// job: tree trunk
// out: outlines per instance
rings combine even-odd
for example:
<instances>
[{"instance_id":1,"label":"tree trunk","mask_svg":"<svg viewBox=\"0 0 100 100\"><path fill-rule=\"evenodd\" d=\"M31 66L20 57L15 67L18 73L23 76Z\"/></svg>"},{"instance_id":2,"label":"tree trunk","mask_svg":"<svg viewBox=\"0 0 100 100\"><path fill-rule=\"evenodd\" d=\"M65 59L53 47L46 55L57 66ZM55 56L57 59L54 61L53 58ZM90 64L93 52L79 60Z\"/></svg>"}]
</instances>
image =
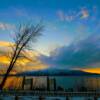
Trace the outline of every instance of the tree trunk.
<instances>
[{"instance_id":1,"label":"tree trunk","mask_svg":"<svg viewBox=\"0 0 100 100\"><path fill-rule=\"evenodd\" d=\"M0 90L2 90L6 82L8 75L8 74L7 72L2 80L1 84L0 85Z\"/></svg>"},{"instance_id":2,"label":"tree trunk","mask_svg":"<svg viewBox=\"0 0 100 100\"><path fill-rule=\"evenodd\" d=\"M18 100L19 99L18 96L15 96L15 100Z\"/></svg>"}]
</instances>

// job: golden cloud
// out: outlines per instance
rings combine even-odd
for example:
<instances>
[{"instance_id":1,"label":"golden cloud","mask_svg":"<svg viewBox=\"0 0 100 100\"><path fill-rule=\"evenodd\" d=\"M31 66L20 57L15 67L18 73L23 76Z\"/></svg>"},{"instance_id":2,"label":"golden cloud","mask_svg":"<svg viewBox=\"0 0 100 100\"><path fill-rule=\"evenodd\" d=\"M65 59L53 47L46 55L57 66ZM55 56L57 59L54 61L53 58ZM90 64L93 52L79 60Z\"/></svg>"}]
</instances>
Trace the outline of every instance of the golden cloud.
<instances>
[{"instance_id":1,"label":"golden cloud","mask_svg":"<svg viewBox=\"0 0 100 100\"><path fill-rule=\"evenodd\" d=\"M38 57L40 54L35 51L28 51L28 50L24 52L21 53L27 57L22 57L18 59L13 69L13 70L17 70L15 71L19 72L32 70L41 70L47 68L48 66L40 61L38 58ZM15 45L14 44L9 42L1 41L0 42L0 69L5 70L6 70L9 65L11 59L8 55L10 52L11 54L11 46Z\"/></svg>"},{"instance_id":2,"label":"golden cloud","mask_svg":"<svg viewBox=\"0 0 100 100\"><path fill-rule=\"evenodd\" d=\"M84 69L80 69L83 71L91 73L95 73L100 74L100 68L86 68Z\"/></svg>"}]
</instances>

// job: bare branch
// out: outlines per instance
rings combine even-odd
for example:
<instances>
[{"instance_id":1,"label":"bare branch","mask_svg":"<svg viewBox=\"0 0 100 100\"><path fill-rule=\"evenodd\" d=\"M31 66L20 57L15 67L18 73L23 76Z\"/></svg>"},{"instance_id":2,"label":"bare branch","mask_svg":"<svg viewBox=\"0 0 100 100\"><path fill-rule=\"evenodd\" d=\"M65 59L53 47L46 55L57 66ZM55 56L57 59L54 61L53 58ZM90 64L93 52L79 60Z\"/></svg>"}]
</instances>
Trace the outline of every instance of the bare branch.
<instances>
[{"instance_id":1,"label":"bare branch","mask_svg":"<svg viewBox=\"0 0 100 100\"><path fill-rule=\"evenodd\" d=\"M31 24L24 25L20 25L19 28L18 32L15 32L15 37L14 38L15 44L13 48L12 46L13 53L12 54L10 63L6 73L3 80L1 84L1 87L0 88L2 89L6 81L7 77L13 68L18 59L19 58L23 56L23 57L28 58L26 57L25 56L21 54L23 50L27 49L27 47L31 48L30 44L35 42L37 38L37 37L41 35L41 31L43 30L43 27L40 23L35 26Z\"/></svg>"}]
</instances>

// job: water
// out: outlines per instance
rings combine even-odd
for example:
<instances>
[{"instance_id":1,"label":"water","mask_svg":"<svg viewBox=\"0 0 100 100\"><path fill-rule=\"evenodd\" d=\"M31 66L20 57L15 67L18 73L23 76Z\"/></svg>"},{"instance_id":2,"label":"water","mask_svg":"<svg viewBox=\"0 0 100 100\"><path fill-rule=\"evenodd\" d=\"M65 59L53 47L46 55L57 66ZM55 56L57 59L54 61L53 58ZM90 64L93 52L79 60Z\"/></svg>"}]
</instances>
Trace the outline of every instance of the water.
<instances>
[{"instance_id":1,"label":"water","mask_svg":"<svg viewBox=\"0 0 100 100\"><path fill-rule=\"evenodd\" d=\"M53 87L53 81L50 80L55 79L56 79L56 88L61 87L64 91L66 90L71 91L69 90L73 89L73 91L79 91L81 87L85 87L88 91L94 91L92 90L100 91L100 77L91 77L83 76L85 77L77 76L78 77L74 76L70 76L66 77L49 77L50 81L50 88L52 91ZM38 87L38 85L40 86L44 85L47 86L47 82L46 77L35 77L35 81L36 79L35 83ZM93 100L93 97L72 97L71 100ZM19 100L39 100L39 97L35 97L29 96L31 97L26 96L28 97L19 97ZM66 98L64 97L45 97L45 100L66 100ZM6 97L2 97L2 99L0 99L1 100L14 100L14 97L9 96L9 98L7 95ZM100 98L97 99L100 100ZM33 84L34 86L34 83Z\"/></svg>"},{"instance_id":2,"label":"water","mask_svg":"<svg viewBox=\"0 0 100 100\"><path fill-rule=\"evenodd\" d=\"M72 97L70 98L68 99L70 100L94 100L93 97ZM38 97L34 97L29 96L25 97L19 97L19 99L17 100L39 100L39 98ZM64 97L47 97L43 100L66 100L66 98ZM0 100L14 100L14 97L8 96L6 97L4 97L0 98ZM100 98L97 99L100 100Z\"/></svg>"},{"instance_id":3,"label":"water","mask_svg":"<svg viewBox=\"0 0 100 100\"><path fill-rule=\"evenodd\" d=\"M89 91L95 90L100 91L100 77L96 77L90 76L92 77L82 76L69 76L67 77L52 77L50 78L55 78L56 80L56 88L60 87L59 86L65 90L70 91L70 90L77 91L81 90L82 87L86 88L88 92Z\"/></svg>"},{"instance_id":4,"label":"water","mask_svg":"<svg viewBox=\"0 0 100 100\"><path fill-rule=\"evenodd\" d=\"M90 91L91 90L98 90L99 92L100 88L100 77L91 77L83 76L85 77L77 76L67 76L63 77L61 76L59 77L49 77L50 89L53 90L54 86L54 81L51 79L55 79L56 81L56 88L57 90L60 86L60 89L69 91L74 90L72 91L77 91L81 89L81 87L85 87L86 89ZM18 87L20 88L22 87L22 83L23 79L22 76L19 80L19 78L10 78L12 77L8 78L7 83L5 86L7 88L13 88L13 87L18 89ZM32 77L33 79L33 86L36 87L40 88L42 87L46 88L47 86L47 77ZM24 84L27 84L24 86L29 87L31 86L29 86L30 84L28 81Z\"/></svg>"}]
</instances>

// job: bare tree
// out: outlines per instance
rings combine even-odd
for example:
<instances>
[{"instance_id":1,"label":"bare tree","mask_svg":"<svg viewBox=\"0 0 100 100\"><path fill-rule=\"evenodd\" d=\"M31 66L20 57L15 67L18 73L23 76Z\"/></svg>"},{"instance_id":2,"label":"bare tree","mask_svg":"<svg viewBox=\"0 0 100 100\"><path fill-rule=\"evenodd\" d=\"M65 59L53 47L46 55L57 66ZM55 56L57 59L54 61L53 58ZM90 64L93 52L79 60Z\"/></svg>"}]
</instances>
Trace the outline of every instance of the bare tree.
<instances>
[{"instance_id":1,"label":"bare tree","mask_svg":"<svg viewBox=\"0 0 100 100\"><path fill-rule=\"evenodd\" d=\"M20 26L17 32L15 32L14 42L13 51L11 55L13 56L11 56L11 60L9 66L10 67L8 67L6 72L0 85L0 89L2 90L5 84L9 74L12 70L17 60L21 57L26 57L22 55L21 52L25 51L27 49L31 49L32 47L32 42L33 44L36 40L38 36L40 36L43 29L43 24L42 26L40 22L39 24L35 25L35 26L31 24L25 25L20 25Z\"/></svg>"}]
</instances>

